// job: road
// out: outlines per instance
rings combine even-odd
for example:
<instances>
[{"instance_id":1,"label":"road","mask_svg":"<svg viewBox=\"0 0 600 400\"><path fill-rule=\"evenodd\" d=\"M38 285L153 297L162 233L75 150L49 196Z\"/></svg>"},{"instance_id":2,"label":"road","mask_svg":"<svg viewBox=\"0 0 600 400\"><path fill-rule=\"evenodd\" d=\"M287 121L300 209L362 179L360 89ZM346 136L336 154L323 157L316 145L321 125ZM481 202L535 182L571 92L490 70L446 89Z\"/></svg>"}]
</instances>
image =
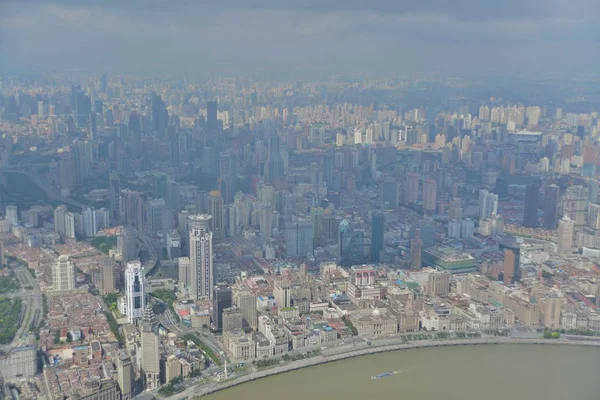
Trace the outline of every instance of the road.
<instances>
[{"instance_id":1,"label":"road","mask_svg":"<svg viewBox=\"0 0 600 400\"><path fill-rule=\"evenodd\" d=\"M30 273L24 266L21 265L14 270L15 274L22 288L12 294L8 297L18 297L22 299L22 303L24 308L23 313L23 318L19 327L16 333L13 341L9 347L13 347L19 344L23 335L29 332L31 326L33 328L40 324L43 317L43 298L37 282ZM25 289L30 286L33 289Z\"/></svg>"},{"instance_id":2,"label":"road","mask_svg":"<svg viewBox=\"0 0 600 400\"><path fill-rule=\"evenodd\" d=\"M57 188L45 179L34 172L24 169L13 169L9 171L20 174L25 175L37 186L43 190L49 198L60 202L65 204L70 205L81 210L85 209L86 205L75 200L67 197L63 196Z\"/></svg>"},{"instance_id":3,"label":"road","mask_svg":"<svg viewBox=\"0 0 600 400\"><path fill-rule=\"evenodd\" d=\"M150 255L150 260L146 261L144 266L144 270L148 273L157 265L158 261L158 252L155 245L150 237L136 230L133 230L134 235L138 243L143 247L147 249Z\"/></svg>"}]
</instances>

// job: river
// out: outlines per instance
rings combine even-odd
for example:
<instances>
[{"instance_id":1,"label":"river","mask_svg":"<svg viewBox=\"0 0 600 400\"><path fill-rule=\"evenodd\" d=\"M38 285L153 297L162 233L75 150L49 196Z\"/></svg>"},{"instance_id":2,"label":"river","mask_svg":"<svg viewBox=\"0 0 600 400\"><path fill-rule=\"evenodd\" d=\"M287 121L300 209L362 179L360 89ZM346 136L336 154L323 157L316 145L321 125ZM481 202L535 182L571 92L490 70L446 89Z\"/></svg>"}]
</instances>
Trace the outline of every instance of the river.
<instances>
[{"instance_id":1,"label":"river","mask_svg":"<svg viewBox=\"0 0 600 400\"><path fill-rule=\"evenodd\" d=\"M369 355L321 365L273 376L247 383L209 395L207 400L267 400L271 399L300 400L328 399L359 400L391 399L448 400L511 400L515 399L540 400L600 400L600 381L597 376L600 369L600 349L576 346L505 344L412 349ZM388 371L400 371L400 373L378 380L372 380L371 376Z\"/></svg>"}]
</instances>

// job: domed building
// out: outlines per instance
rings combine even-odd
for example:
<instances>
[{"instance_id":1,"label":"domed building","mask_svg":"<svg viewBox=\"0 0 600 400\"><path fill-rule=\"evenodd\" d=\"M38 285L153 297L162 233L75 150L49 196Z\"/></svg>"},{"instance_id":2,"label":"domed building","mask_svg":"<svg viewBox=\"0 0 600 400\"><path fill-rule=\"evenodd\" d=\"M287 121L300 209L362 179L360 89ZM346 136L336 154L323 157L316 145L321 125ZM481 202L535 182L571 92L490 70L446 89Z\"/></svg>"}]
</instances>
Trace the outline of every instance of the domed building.
<instances>
[{"instance_id":1,"label":"domed building","mask_svg":"<svg viewBox=\"0 0 600 400\"><path fill-rule=\"evenodd\" d=\"M350 317L351 322L357 330L359 336L369 337L374 336L380 336L398 333L398 321L395 315L386 308L376 307L372 309L360 309L353 313Z\"/></svg>"}]
</instances>

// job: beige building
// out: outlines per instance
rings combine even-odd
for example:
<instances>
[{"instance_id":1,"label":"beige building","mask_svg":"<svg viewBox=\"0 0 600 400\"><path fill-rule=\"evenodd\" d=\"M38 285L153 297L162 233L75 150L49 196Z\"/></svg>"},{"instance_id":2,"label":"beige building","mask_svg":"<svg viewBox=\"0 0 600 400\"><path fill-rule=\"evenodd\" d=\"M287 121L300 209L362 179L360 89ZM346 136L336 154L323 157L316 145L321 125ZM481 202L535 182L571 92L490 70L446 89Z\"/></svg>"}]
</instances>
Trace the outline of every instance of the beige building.
<instances>
[{"instance_id":1,"label":"beige building","mask_svg":"<svg viewBox=\"0 0 600 400\"><path fill-rule=\"evenodd\" d=\"M157 389L160 385L160 366L159 339L157 334L155 331L156 328L154 319L154 315L152 310L152 306L148 305L145 310L142 325L141 341L142 349L141 367L144 378L146 389L151 390Z\"/></svg>"},{"instance_id":2,"label":"beige building","mask_svg":"<svg viewBox=\"0 0 600 400\"><path fill-rule=\"evenodd\" d=\"M565 301L565 300L559 293L555 292L551 292L543 297L540 307L540 311L541 321L543 326L552 329L560 329L561 325L561 321L560 320L562 307Z\"/></svg>"},{"instance_id":3,"label":"beige building","mask_svg":"<svg viewBox=\"0 0 600 400\"><path fill-rule=\"evenodd\" d=\"M76 394L70 397L80 400L120 400L120 395L117 383L113 379L107 378L99 380L94 380L88 379L82 382L84 383L78 389Z\"/></svg>"},{"instance_id":4,"label":"beige building","mask_svg":"<svg viewBox=\"0 0 600 400\"><path fill-rule=\"evenodd\" d=\"M397 320L386 308L375 308L373 309L362 309L358 310L349 317L352 323L357 330L359 336L378 336L392 334L397 332L398 325Z\"/></svg>"},{"instance_id":5,"label":"beige building","mask_svg":"<svg viewBox=\"0 0 600 400\"><path fill-rule=\"evenodd\" d=\"M237 307L231 307L223 310L222 319L223 317L223 333L229 331L238 330L242 329L243 325L243 314L241 309Z\"/></svg>"},{"instance_id":6,"label":"beige building","mask_svg":"<svg viewBox=\"0 0 600 400\"><path fill-rule=\"evenodd\" d=\"M428 274L428 280L426 293L430 295L434 295L439 296L447 294L450 292L450 273L446 271L434 271Z\"/></svg>"},{"instance_id":7,"label":"beige building","mask_svg":"<svg viewBox=\"0 0 600 400\"><path fill-rule=\"evenodd\" d=\"M504 305L513 311L517 319L526 326L531 327L538 327L540 320L539 304L535 301L533 302L529 299L524 298L515 294L510 295L505 297Z\"/></svg>"},{"instance_id":8,"label":"beige building","mask_svg":"<svg viewBox=\"0 0 600 400\"><path fill-rule=\"evenodd\" d=\"M115 266L114 261L110 258L104 258L101 262L101 289L103 294L111 293L116 291L115 278Z\"/></svg>"},{"instance_id":9,"label":"beige building","mask_svg":"<svg viewBox=\"0 0 600 400\"><path fill-rule=\"evenodd\" d=\"M174 379L181 376L182 368L178 358L174 355L169 355L164 362L164 380L163 378L164 383L169 383Z\"/></svg>"},{"instance_id":10,"label":"beige building","mask_svg":"<svg viewBox=\"0 0 600 400\"><path fill-rule=\"evenodd\" d=\"M120 353L117 362L117 382L119 386L121 393L121 400L131 400L132 396L132 371L131 358L124 353Z\"/></svg>"},{"instance_id":11,"label":"beige building","mask_svg":"<svg viewBox=\"0 0 600 400\"><path fill-rule=\"evenodd\" d=\"M235 302L242 311L243 316L245 324L250 327L254 330L257 330L258 317L257 308L257 299L255 295L250 291L240 291L235 294Z\"/></svg>"}]
</instances>

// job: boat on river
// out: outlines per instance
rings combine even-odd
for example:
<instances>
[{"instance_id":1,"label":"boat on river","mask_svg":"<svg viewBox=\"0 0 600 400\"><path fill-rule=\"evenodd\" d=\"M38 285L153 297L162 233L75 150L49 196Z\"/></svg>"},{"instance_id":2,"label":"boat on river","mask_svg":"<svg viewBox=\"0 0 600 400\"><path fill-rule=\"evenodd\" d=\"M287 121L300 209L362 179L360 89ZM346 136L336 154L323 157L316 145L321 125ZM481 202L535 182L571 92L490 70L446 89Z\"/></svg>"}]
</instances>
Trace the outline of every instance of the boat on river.
<instances>
[{"instance_id":1,"label":"boat on river","mask_svg":"<svg viewBox=\"0 0 600 400\"><path fill-rule=\"evenodd\" d=\"M384 378L400 373L402 371L389 371L371 377L371 379L376 380Z\"/></svg>"}]
</instances>

